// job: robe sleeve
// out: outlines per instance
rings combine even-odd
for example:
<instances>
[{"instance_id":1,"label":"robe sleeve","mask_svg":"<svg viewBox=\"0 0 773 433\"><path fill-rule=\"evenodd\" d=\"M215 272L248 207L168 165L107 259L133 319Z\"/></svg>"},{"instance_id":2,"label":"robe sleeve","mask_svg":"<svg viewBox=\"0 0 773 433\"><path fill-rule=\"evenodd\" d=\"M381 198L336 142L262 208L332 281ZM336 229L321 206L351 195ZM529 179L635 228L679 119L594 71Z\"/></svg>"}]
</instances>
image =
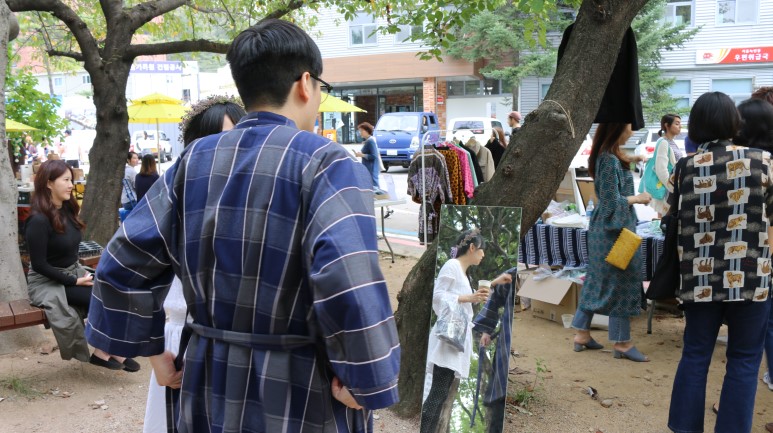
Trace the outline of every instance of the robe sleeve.
<instances>
[{"instance_id":1,"label":"robe sleeve","mask_svg":"<svg viewBox=\"0 0 773 433\"><path fill-rule=\"evenodd\" d=\"M308 199L303 246L309 281L314 302L313 309L326 352L334 373L350 391L359 404L368 409L388 407L398 401L397 383L400 359L400 346L385 281L380 269L373 201L369 176L363 166L345 155L342 151L326 153L322 160L313 162L304 174L304 185L310 185L304 194Z\"/></svg>"},{"instance_id":2,"label":"robe sleeve","mask_svg":"<svg viewBox=\"0 0 773 433\"><path fill-rule=\"evenodd\" d=\"M617 157L608 153L602 153L598 158L595 182L597 183L596 191L599 198L599 204L594 213L593 223L601 224L604 229L609 230L621 230L625 225L631 210L626 197L622 195L621 186L622 169L621 164Z\"/></svg>"}]
</instances>

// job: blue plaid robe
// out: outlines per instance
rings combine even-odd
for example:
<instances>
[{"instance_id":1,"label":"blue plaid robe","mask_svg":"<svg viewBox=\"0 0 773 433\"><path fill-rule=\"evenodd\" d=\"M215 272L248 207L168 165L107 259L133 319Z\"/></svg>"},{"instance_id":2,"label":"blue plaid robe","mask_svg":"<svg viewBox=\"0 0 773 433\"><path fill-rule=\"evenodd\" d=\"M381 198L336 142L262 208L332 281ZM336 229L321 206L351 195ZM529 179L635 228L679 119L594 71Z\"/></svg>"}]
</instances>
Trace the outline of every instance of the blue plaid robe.
<instances>
[{"instance_id":1,"label":"blue plaid robe","mask_svg":"<svg viewBox=\"0 0 773 433\"><path fill-rule=\"evenodd\" d=\"M339 144L296 128L293 122L276 114L262 112L249 114L231 131L197 140L147 193L107 246L98 266L86 333L90 344L112 354L129 357L162 354L165 316L162 306L174 273L181 278L188 307L195 324L185 359L179 426L180 432L371 432L371 410L396 403L400 348L385 283L379 265L371 180L362 165L349 156ZM331 397L330 382L335 374L367 410L350 410Z\"/></svg>"},{"instance_id":2,"label":"blue plaid robe","mask_svg":"<svg viewBox=\"0 0 773 433\"><path fill-rule=\"evenodd\" d=\"M517 276L517 267L506 271L512 275L513 284L500 284L493 287L491 296L484 306L473 320L473 330L494 336L498 329L498 335L496 335L496 350L493 357L492 373L487 379L487 385L484 392L483 401L487 405L504 398L507 392L507 382L512 330L512 323L514 304L513 292L512 288Z\"/></svg>"}]
</instances>

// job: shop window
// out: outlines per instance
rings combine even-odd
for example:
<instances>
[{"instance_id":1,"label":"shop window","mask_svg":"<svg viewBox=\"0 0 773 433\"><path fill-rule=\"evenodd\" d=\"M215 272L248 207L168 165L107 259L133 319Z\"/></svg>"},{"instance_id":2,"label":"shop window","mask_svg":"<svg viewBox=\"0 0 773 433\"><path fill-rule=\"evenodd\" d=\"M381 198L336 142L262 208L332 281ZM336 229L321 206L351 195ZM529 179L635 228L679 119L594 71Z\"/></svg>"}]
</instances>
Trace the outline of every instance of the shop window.
<instances>
[{"instance_id":1,"label":"shop window","mask_svg":"<svg viewBox=\"0 0 773 433\"><path fill-rule=\"evenodd\" d=\"M470 81L465 81L465 95L477 95L481 94L481 80L468 80Z\"/></svg>"},{"instance_id":2,"label":"shop window","mask_svg":"<svg viewBox=\"0 0 773 433\"><path fill-rule=\"evenodd\" d=\"M372 15L362 12L358 12L351 22L349 22L349 36L350 46L355 46L372 45L377 44L377 39L375 19Z\"/></svg>"},{"instance_id":3,"label":"shop window","mask_svg":"<svg viewBox=\"0 0 773 433\"><path fill-rule=\"evenodd\" d=\"M63 78L61 77L55 77L54 80L54 86L57 87L58 87L63 85Z\"/></svg>"},{"instance_id":4,"label":"shop window","mask_svg":"<svg viewBox=\"0 0 773 433\"><path fill-rule=\"evenodd\" d=\"M91 79L90 75L83 75L82 78L82 83L85 84L91 84Z\"/></svg>"},{"instance_id":5,"label":"shop window","mask_svg":"<svg viewBox=\"0 0 773 433\"><path fill-rule=\"evenodd\" d=\"M464 81L447 81L447 96L464 96Z\"/></svg>"},{"instance_id":6,"label":"shop window","mask_svg":"<svg viewBox=\"0 0 773 433\"><path fill-rule=\"evenodd\" d=\"M668 1L665 7L664 20L665 23L673 25L691 25L692 21L692 1L676 0L668 0Z\"/></svg>"},{"instance_id":7,"label":"shop window","mask_svg":"<svg viewBox=\"0 0 773 433\"><path fill-rule=\"evenodd\" d=\"M756 23L759 10L759 0L719 0L717 3L717 24L751 24Z\"/></svg>"},{"instance_id":8,"label":"shop window","mask_svg":"<svg viewBox=\"0 0 773 433\"><path fill-rule=\"evenodd\" d=\"M502 94L503 90L502 81L493 79L487 79L483 80L447 81L447 96L469 96L492 95L497 95Z\"/></svg>"},{"instance_id":9,"label":"shop window","mask_svg":"<svg viewBox=\"0 0 773 433\"><path fill-rule=\"evenodd\" d=\"M500 80L488 79L484 80L483 93L485 95L497 95L501 93L500 85L501 85Z\"/></svg>"},{"instance_id":10,"label":"shop window","mask_svg":"<svg viewBox=\"0 0 773 433\"><path fill-rule=\"evenodd\" d=\"M423 29L422 26L416 25L415 26L401 25L400 30L395 36L396 43L415 43L415 41L412 41L411 38L422 33Z\"/></svg>"},{"instance_id":11,"label":"shop window","mask_svg":"<svg viewBox=\"0 0 773 433\"><path fill-rule=\"evenodd\" d=\"M712 91L717 91L722 92L728 95L737 103L738 103L749 98L752 91L752 78L746 79L716 79L712 81Z\"/></svg>"}]
</instances>

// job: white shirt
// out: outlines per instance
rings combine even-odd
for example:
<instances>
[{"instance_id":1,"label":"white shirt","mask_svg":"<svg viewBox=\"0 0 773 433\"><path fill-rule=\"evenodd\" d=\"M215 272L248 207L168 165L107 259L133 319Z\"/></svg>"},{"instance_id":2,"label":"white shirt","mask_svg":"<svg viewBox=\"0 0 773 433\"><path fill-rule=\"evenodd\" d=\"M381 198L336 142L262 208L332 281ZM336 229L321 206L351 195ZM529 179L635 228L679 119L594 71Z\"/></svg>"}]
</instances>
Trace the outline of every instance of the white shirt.
<instances>
[{"instance_id":1,"label":"white shirt","mask_svg":"<svg viewBox=\"0 0 773 433\"><path fill-rule=\"evenodd\" d=\"M74 137L70 136L66 136L63 143L64 151L61 159L68 160L80 160L80 147L78 141Z\"/></svg>"},{"instance_id":2,"label":"white shirt","mask_svg":"<svg viewBox=\"0 0 773 433\"><path fill-rule=\"evenodd\" d=\"M471 303L462 303L461 305L468 317L468 326L463 353L437 338L434 333L434 324L430 333L427 360L427 371L431 373L434 365L454 370L456 377L467 378L469 374L472 351L472 326L473 312ZM441 310L444 303L456 304L460 295L472 294L472 289L467 276L462 270L462 266L457 259L450 259L442 267L434 284L433 299L433 309L437 315Z\"/></svg>"}]
</instances>

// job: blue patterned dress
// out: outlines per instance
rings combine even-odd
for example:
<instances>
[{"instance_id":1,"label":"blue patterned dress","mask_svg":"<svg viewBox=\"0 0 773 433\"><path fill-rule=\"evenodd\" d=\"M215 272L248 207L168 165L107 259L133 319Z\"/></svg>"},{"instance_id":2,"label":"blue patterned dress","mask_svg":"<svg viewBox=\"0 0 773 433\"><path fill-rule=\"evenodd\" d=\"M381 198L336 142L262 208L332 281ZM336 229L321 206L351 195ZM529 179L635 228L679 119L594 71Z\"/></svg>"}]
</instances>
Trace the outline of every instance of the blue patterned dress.
<instances>
[{"instance_id":1,"label":"blue patterned dress","mask_svg":"<svg viewBox=\"0 0 773 433\"><path fill-rule=\"evenodd\" d=\"M629 170L624 170L620 161L616 156L606 152L599 155L596 163L595 190L599 202L591 218L588 236L589 267L585 283L581 291L579 309L592 313L597 313L615 317L628 317L640 314L642 281L640 251L636 252L627 269L621 270L607 263L605 259L623 227L636 232L636 218L633 206L628 204L626 197L634 195L633 177Z\"/></svg>"}]
</instances>

